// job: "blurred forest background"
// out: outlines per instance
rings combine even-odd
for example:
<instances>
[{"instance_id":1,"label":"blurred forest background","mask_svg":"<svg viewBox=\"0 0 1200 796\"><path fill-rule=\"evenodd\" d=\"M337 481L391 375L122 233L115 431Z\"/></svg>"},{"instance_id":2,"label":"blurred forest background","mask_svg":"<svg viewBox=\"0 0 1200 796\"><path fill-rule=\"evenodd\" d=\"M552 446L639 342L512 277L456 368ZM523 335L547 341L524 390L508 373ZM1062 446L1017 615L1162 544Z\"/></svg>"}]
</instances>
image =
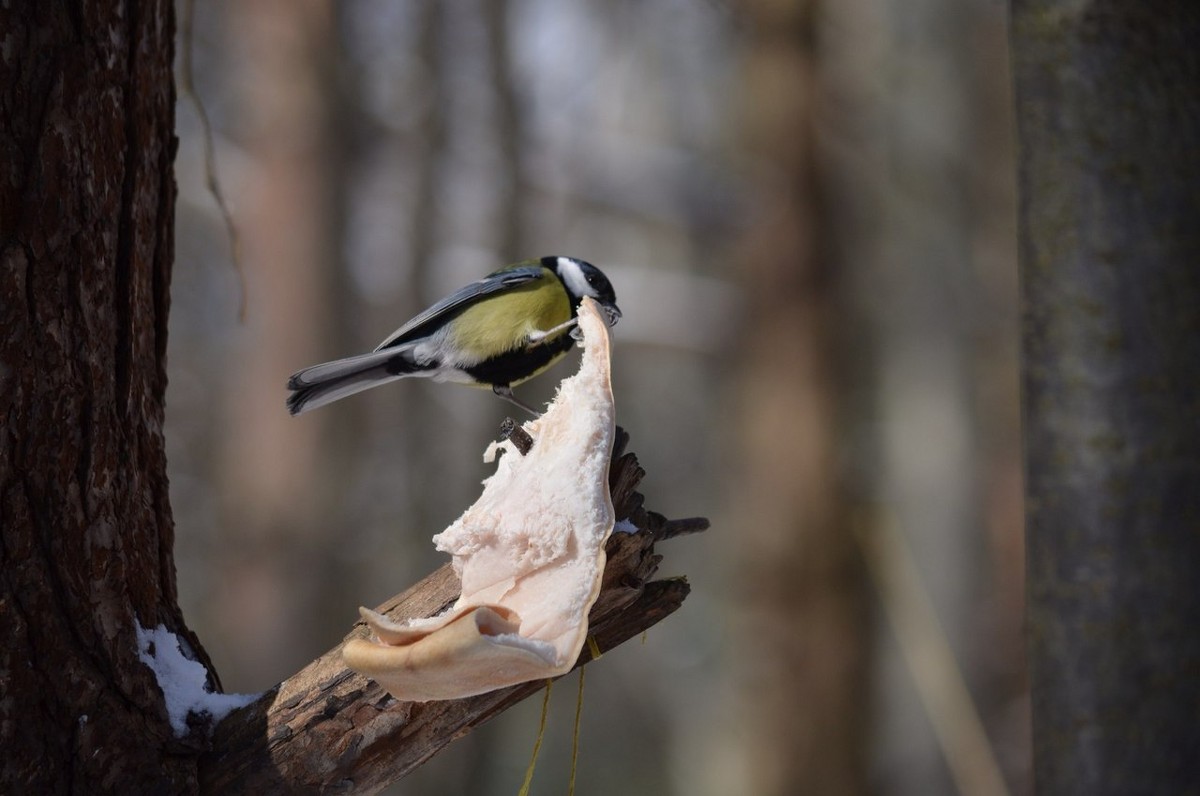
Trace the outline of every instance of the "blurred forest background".
<instances>
[{"instance_id":1,"label":"blurred forest background","mask_svg":"<svg viewBox=\"0 0 1200 796\"><path fill-rule=\"evenodd\" d=\"M231 262L231 241L206 181L201 121L187 95L179 94L178 219L170 335L167 439L182 607L231 691L263 691L339 641L358 616L443 563L428 541L473 501L488 470L479 455L510 408L484 391L404 381L293 419L284 409L285 379L299 367L367 350L431 301L505 263L551 253L583 257L612 278L625 319L614 329L617 414L646 470L647 506L671 517L710 516L711 531L662 545L664 575L686 574L694 590L681 611L588 669L577 788L581 794L1029 793L1028 687L1024 673L1014 163L1005 5L997 0L692 0L229 0L196 4L191 42L196 89L212 122L219 175L237 229L244 286ZM533 699L458 742L393 789L400 794L514 794L535 740L540 700ZM565 793L571 755L574 679L557 686L532 792ZM983 754L939 652L942 637L957 660L992 752ZM575 358L519 391L527 400L547 400ZM942 633L930 633L922 595L930 599Z\"/></svg>"}]
</instances>

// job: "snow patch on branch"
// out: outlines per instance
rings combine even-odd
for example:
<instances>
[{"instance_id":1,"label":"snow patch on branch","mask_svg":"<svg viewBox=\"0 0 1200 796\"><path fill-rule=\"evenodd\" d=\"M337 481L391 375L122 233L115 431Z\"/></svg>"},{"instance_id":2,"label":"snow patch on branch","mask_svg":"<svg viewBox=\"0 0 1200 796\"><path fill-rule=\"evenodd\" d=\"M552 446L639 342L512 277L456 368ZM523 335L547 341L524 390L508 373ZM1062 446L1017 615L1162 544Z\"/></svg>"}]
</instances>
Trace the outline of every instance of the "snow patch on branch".
<instances>
[{"instance_id":1,"label":"snow patch on branch","mask_svg":"<svg viewBox=\"0 0 1200 796\"><path fill-rule=\"evenodd\" d=\"M620 533L635 534L640 530L630 519L622 519L615 523L613 531L615 533Z\"/></svg>"},{"instance_id":2,"label":"snow patch on branch","mask_svg":"<svg viewBox=\"0 0 1200 796\"><path fill-rule=\"evenodd\" d=\"M253 702L260 694L229 694L215 693L208 690L208 672L202 664L185 656L179 637L163 625L148 630L136 622L136 631L139 659L153 672L162 691L170 722L176 737L184 737L189 734L188 714L208 715L215 726L230 712Z\"/></svg>"}]
</instances>

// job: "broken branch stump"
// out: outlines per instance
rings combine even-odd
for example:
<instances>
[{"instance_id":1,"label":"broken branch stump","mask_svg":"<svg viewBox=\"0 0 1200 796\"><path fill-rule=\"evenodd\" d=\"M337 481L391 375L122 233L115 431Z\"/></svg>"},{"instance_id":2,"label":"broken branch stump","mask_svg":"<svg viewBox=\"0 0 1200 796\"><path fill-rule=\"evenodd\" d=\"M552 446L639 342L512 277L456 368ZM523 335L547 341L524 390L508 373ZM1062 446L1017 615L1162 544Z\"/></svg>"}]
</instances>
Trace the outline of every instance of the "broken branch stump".
<instances>
[{"instance_id":1,"label":"broken branch stump","mask_svg":"<svg viewBox=\"0 0 1200 796\"><path fill-rule=\"evenodd\" d=\"M373 681L346 668L340 650L348 639L366 637L368 630L361 621L340 644L244 708L233 713L214 729L212 749L200 759L201 792L218 793L340 791L369 794L406 775L459 737L545 687L541 679L464 699L418 703L397 701ZM618 428L608 477L616 517L637 526L637 533L612 533L606 545L607 560L601 593L589 615L589 633L602 653L645 631L678 608L690 590L685 579L652 580L662 558L654 549L655 542L708 528L707 519L671 520L643 508L643 496L635 490L645 474L632 453L624 452L629 436ZM457 578L448 563L377 609L397 620L433 615L454 603L460 591ZM586 645L576 665L584 665L593 658Z\"/></svg>"}]
</instances>

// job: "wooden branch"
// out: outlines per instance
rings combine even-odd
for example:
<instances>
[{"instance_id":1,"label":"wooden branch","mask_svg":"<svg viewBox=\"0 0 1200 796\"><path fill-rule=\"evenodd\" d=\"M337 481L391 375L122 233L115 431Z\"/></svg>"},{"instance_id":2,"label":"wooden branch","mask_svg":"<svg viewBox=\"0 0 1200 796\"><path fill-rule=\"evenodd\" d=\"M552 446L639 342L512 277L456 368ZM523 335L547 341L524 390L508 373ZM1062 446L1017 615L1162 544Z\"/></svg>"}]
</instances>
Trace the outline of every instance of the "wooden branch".
<instances>
[{"instance_id":1,"label":"wooden branch","mask_svg":"<svg viewBox=\"0 0 1200 796\"><path fill-rule=\"evenodd\" d=\"M376 683L344 667L340 649L350 638L367 637L368 630L360 621L343 642L245 708L231 715L214 730L213 749L200 760L201 791L211 793L342 791L371 793L404 776L456 739L544 687L544 681L535 681L461 700L414 703L396 701ZM641 530L636 533L614 533L607 543L607 561L601 594L589 615L590 634L603 652L643 632L679 607L690 589L684 579L651 580L662 557L654 552L655 541L708 528L707 519L671 520L644 509L636 488L644 474L633 454L624 452L629 436L619 428L609 478L617 518L628 519ZM398 620L431 615L454 603L459 593L459 582L448 564L377 609ZM586 646L576 666L592 660Z\"/></svg>"}]
</instances>

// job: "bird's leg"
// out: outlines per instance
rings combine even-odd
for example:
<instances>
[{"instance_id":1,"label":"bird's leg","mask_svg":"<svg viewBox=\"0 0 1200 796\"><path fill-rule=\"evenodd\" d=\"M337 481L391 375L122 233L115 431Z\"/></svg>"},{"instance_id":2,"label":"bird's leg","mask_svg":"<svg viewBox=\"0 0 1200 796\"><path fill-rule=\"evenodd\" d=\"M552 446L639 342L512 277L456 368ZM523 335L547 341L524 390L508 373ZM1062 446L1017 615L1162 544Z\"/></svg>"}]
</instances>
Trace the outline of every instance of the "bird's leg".
<instances>
[{"instance_id":1,"label":"bird's leg","mask_svg":"<svg viewBox=\"0 0 1200 796\"><path fill-rule=\"evenodd\" d=\"M492 390L494 394L502 398L527 411L535 417L540 417L542 413L536 410L516 397L513 393L511 387L507 385L493 385Z\"/></svg>"},{"instance_id":2,"label":"bird's leg","mask_svg":"<svg viewBox=\"0 0 1200 796\"><path fill-rule=\"evenodd\" d=\"M577 326L577 318L571 318L571 319L548 330L533 330L529 335L530 347L535 347L543 343L551 337L564 330Z\"/></svg>"}]
</instances>

